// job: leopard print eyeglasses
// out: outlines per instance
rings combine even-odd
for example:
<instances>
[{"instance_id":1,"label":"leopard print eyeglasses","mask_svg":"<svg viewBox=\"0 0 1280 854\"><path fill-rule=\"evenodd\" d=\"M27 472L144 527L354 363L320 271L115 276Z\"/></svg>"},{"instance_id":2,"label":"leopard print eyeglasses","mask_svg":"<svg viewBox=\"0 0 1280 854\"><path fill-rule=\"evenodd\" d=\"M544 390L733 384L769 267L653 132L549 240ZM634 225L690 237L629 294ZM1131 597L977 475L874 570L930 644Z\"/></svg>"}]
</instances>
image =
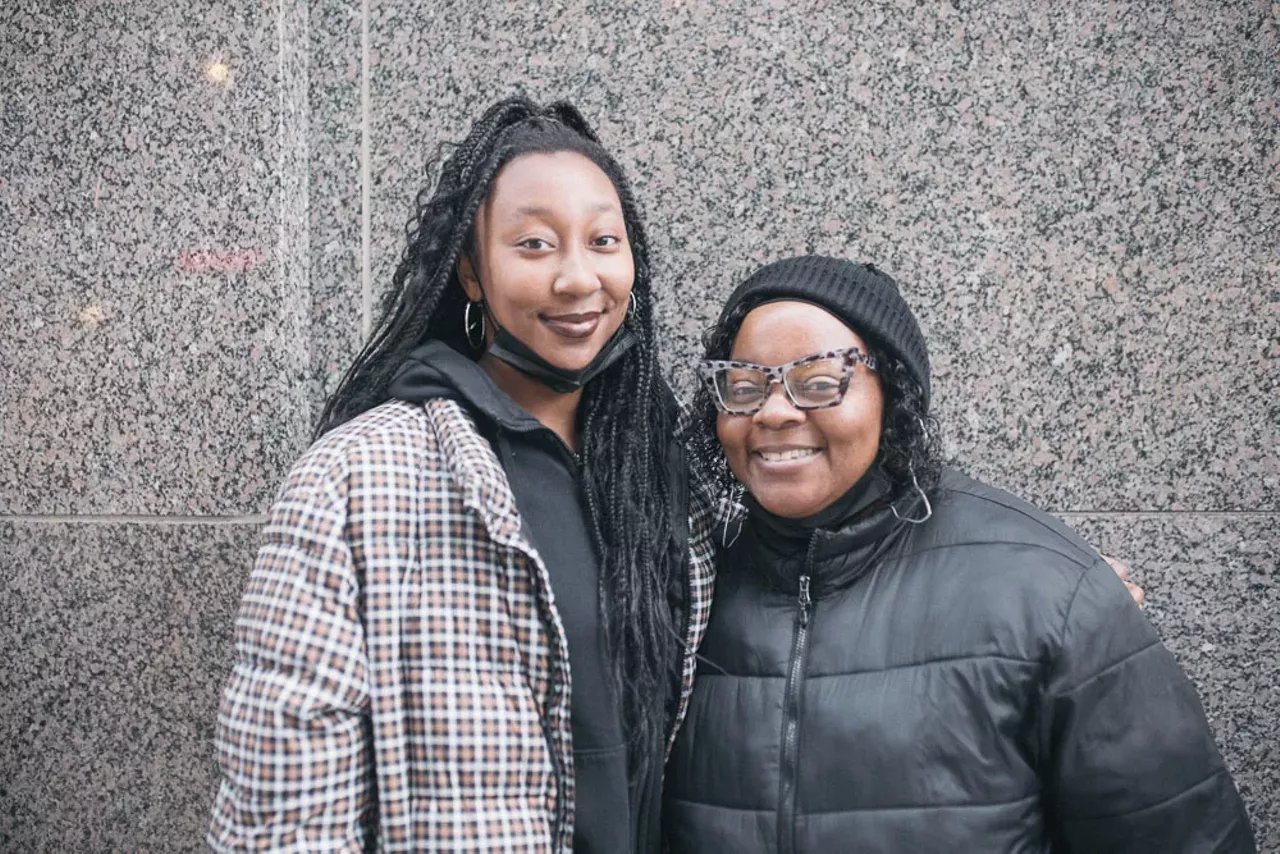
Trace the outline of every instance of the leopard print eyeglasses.
<instances>
[{"instance_id":1,"label":"leopard print eyeglasses","mask_svg":"<svg viewBox=\"0 0 1280 854\"><path fill-rule=\"evenodd\" d=\"M702 373L713 389L718 407L722 412L738 415L754 414L763 407L775 382L781 384L790 402L798 409L808 411L838 406L842 401L859 362L874 372L876 368L875 360L855 346L816 354L773 367L733 360L708 360L704 363Z\"/></svg>"}]
</instances>

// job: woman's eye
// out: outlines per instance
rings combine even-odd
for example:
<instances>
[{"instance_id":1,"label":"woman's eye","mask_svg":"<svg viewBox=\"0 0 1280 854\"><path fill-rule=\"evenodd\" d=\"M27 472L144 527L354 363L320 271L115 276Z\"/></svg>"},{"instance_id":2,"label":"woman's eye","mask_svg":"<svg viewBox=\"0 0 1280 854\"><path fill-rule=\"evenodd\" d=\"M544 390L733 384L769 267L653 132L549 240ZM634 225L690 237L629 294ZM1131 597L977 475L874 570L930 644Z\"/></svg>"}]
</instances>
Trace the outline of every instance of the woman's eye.
<instances>
[{"instance_id":1,"label":"woman's eye","mask_svg":"<svg viewBox=\"0 0 1280 854\"><path fill-rule=\"evenodd\" d=\"M818 377L807 379L803 384L803 390L808 393L829 393L835 391L839 386L839 380L834 378L826 377Z\"/></svg>"},{"instance_id":2,"label":"woman's eye","mask_svg":"<svg viewBox=\"0 0 1280 854\"><path fill-rule=\"evenodd\" d=\"M550 248L550 244L546 241L540 238L528 238L517 243L519 247L535 251Z\"/></svg>"},{"instance_id":3,"label":"woman's eye","mask_svg":"<svg viewBox=\"0 0 1280 854\"><path fill-rule=\"evenodd\" d=\"M621 242L619 237L612 235L603 235L592 240L593 245L601 247L610 247L618 245Z\"/></svg>"},{"instance_id":4,"label":"woman's eye","mask_svg":"<svg viewBox=\"0 0 1280 854\"><path fill-rule=\"evenodd\" d=\"M761 394L761 390L758 385L751 383L741 383L730 386L729 392L732 399L738 401L743 401L756 399Z\"/></svg>"}]
</instances>

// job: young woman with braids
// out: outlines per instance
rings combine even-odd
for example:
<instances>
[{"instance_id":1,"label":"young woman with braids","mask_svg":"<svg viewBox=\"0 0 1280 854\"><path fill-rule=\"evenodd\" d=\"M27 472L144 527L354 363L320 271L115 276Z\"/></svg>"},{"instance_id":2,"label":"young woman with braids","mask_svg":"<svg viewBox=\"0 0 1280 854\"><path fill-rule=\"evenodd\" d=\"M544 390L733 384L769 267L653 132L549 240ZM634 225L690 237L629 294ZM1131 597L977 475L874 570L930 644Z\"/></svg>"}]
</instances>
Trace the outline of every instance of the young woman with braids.
<instances>
[{"instance_id":1,"label":"young woman with braids","mask_svg":"<svg viewBox=\"0 0 1280 854\"><path fill-rule=\"evenodd\" d=\"M743 515L726 523L713 611L702 643L698 681L667 772L666 831L671 852L1090 852L1252 852L1255 845L1243 806L1210 734L1196 692L1110 568L1063 524L1009 495L942 468L925 339L893 280L873 267L821 256L783 260L759 270L732 293L707 344L706 385L697 401L703 458L712 460L723 445L722 484L746 487Z\"/></svg>"},{"instance_id":2,"label":"young woman with braids","mask_svg":"<svg viewBox=\"0 0 1280 854\"><path fill-rule=\"evenodd\" d=\"M567 104L539 107L518 97L491 106L447 159L437 184L424 192L378 326L324 410L315 444L293 468L271 512L236 627L237 659L220 707L216 749L223 776L207 839L215 850L624 852L656 850L663 761L690 692L697 642L710 605L710 523L688 481L672 392L659 374L647 241L628 182L579 113Z\"/></svg>"}]
</instances>

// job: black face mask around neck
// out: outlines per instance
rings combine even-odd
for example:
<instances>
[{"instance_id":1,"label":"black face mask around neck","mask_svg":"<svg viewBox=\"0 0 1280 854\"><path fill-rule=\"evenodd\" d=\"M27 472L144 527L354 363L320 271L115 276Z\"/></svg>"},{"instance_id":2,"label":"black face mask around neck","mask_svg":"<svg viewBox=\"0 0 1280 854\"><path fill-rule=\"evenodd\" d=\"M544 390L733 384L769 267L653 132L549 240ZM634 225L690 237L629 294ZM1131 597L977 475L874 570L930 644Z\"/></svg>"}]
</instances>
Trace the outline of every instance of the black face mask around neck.
<instances>
[{"instance_id":1,"label":"black face mask around neck","mask_svg":"<svg viewBox=\"0 0 1280 854\"><path fill-rule=\"evenodd\" d=\"M573 371L560 368L548 362L504 328L495 324L496 332L487 353L539 382L558 393L565 394L577 391L614 364L637 343L639 339L623 324L591 362L581 370Z\"/></svg>"}]
</instances>

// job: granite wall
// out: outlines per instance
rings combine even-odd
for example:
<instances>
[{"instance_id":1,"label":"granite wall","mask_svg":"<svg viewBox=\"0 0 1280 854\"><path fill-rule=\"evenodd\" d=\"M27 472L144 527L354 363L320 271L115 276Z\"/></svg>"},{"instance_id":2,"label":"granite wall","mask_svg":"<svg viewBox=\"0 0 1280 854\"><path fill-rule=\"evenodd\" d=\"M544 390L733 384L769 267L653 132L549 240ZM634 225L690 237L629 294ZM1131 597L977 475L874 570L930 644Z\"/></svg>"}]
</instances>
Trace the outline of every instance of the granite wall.
<instances>
[{"instance_id":1,"label":"granite wall","mask_svg":"<svg viewBox=\"0 0 1280 854\"><path fill-rule=\"evenodd\" d=\"M486 101L516 91L577 100L630 171L650 217L670 371L686 388L697 337L734 281L760 261L807 250L874 260L897 277L928 331L949 452L969 471L1054 509L1100 546L1128 560L1150 595L1148 613L1195 680L1266 851L1280 851L1280 629L1277 367L1280 363L1280 7L1262 0L751 1L412 3L396 0L236 0L220 4L17 0L0 12L0 674L0 851L196 850L215 781L210 740L237 599L275 483L304 446L318 405L356 348L399 250L405 221L439 141L457 138Z\"/></svg>"}]
</instances>

